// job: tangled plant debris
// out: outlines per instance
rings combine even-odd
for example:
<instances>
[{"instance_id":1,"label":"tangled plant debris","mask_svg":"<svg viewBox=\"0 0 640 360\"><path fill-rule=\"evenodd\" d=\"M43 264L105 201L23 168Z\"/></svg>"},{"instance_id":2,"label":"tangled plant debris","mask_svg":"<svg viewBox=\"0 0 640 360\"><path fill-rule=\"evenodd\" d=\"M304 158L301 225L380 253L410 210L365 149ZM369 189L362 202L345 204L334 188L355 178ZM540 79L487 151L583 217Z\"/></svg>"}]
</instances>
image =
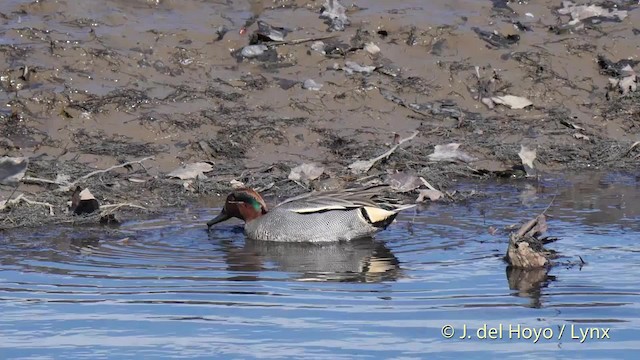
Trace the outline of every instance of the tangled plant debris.
<instances>
[{"instance_id":1,"label":"tangled plant debris","mask_svg":"<svg viewBox=\"0 0 640 360\"><path fill-rule=\"evenodd\" d=\"M319 2L286 2L258 10L221 12L219 2L205 2L189 23L160 22L156 6L142 7L120 4L125 11L143 20L150 30L144 33L130 23L108 20L92 21L80 10L64 2L49 3L46 12L37 4L7 4L0 55L0 100L0 156L28 160L28 164L3 159L0 168L2 209L0 227L5 228L63 222L97 221L104 210L117 211L120 219L172 206L184 206L221 193L240 183L267 191L267 196L287 196L315 189L336 189L354 183L393 182L397 195L421 201L455 201L467 197L454 189L457 180L495 177L519 179L546 172L596 168L637 171L640 103L637 88L636 30L629 19L637 9L635 2L551 3L492 1L493 5L459 19L436 19L431 12L420 13L401 2L394 3L381 19L354 4L330 0ZM90 189L101 210L75 217L65 204L76 187ZM207 164L193 171L174 173L182 164ZM420 23L410 21L412 15L422 15Z\"/></svg>"}]
</instances>

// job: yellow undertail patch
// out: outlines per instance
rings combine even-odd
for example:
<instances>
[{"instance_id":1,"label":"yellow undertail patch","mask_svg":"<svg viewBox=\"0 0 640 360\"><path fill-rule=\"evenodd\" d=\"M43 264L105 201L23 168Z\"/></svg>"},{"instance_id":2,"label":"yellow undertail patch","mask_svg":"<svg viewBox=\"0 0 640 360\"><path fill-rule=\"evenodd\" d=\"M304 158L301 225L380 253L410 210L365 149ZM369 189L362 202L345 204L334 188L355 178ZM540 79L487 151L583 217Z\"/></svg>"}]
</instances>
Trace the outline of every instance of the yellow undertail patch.
<instances>
[{"instance_id":1,"label":"yellow undertail patch","mask_svg":"<svg viewBox=\"0 0 640 360\"><path fill-rule=\"evenodd\" d=\"M376 223L384 221L393 216L396 214L395 212L386 210L384 209L372 207L364 207L364 211L365 210L368 217L371 221L372 223Z\"/></svg>"}]
</instances>

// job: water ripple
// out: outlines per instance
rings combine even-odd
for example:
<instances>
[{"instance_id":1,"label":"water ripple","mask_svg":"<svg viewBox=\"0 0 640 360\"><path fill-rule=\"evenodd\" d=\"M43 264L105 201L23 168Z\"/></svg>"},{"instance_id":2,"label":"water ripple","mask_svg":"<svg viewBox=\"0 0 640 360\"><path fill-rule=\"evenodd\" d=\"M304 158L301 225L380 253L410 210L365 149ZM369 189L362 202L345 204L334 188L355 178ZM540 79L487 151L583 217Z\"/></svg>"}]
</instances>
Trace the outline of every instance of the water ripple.
<instances>
[{"instance_id":1,"label":"water ripple","mask_svg":"<svg viewBox=\"0 0 640 360\"><path fill-rule=\"evenodd\" d=\"M127 223L116 229L97 227L55 228L11 232L0 236L0 349L10 357L126 357L133 353L146 357L208 357L213 353L221 356L271 358L295 357L334 358L422 357L426 354L445 357L463 354L469 358L547 356L561 347L568 357L623 357L633 350L640 350L640 289L637 282L639 209L632 208L636 184L628 180L617 186L600 181L597 186L580 185L581 192L590 191L591 196L578 196L572 187L544 178L530 203L532 188L482 185L492 196L464 205L439 204L401 215L396 223L374 239L326 245L264 243L246 240L237 224L225 224L208 235L203 224L216 209L196 209L168 214L153 220ZM581 267L556 267L550 271L524 272L507 268L501 258L506 248L507 232L501 229L529 218L548 205L555 195L554 206L549 209L551 234L562 239L551 245L569 260L581 257L587 262ZM555 329L568 324L611 327L612 339L581 345L571 338L533 343L526 339L487 342L445 340L439 333L444 324L474 328L512 324ZM615 205L623 192L628 200L623 212Z\"/></svg>"}]
</instances>

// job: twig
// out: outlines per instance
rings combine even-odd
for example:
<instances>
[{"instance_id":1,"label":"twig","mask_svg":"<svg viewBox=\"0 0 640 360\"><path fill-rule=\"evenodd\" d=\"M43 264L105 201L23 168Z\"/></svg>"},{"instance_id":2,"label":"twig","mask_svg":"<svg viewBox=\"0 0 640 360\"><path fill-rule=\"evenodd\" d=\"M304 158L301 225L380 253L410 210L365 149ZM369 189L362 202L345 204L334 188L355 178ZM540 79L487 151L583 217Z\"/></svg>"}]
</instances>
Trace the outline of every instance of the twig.
<instances>
[{"instance_id":1,"label":"twig","mask_svg":"<svg viewBox=\"0 0 640 360\"><path fill-rule=\"evenodd\" d=\"M275 46L284 45L295 45L312 41L316 41L323 40L336 37L339 36L336 34L332 34L330 35L326 35L314 37L297 39L290 40L280 41L265 42L265 45L271 45Z\"/></svg>"},{"instance_id":2,"label":"twig","mask_svg":"<svg viewBox=\"0 0 640 360\"><path fill-rule=\"evenodd\" d=\"M635 141L631 146L625 153L623 156L626 156L631 153L632 150L639 145L640 145L640 141ZM633 158L635 158L639 157L637 156Z\"/></svg>"},{"instance_id":3,"label":"twig","mask_svg":"<svg viewBox=\"0 0 640 360\"><path fill-rule=\"evenodd\" d=\"M103 210L110 209L112 210L102 211L106 214L112 213L118 209L125 206L144 210L148 210L147 208L142 206L130 203L117 203L119 204L114 204L102 205L100 208Z\"/></svg>"},{"instance_id":4,"label":"twig","mask_svg":"<svg viewBox=\"0 0 640 360\"><path fill-rule=\"evenodd\" d=\"M0 204L0 210L2 210L6 208L6 207L10 205L14 205L19 203L22 201L28 203L26 204L35 205L39 205L46 206L49 208L49 212L50 216L54 216L54 214L53 205L49 203L36 201L27 199L24 195L25 194L21 194L14 199L12 199L8 200L3 203Z\"/></svg>"},{"instance_id":5,"label":"twig","mask_svg":"<svg viewBox=\"0 0 640 360\"><path fill-rule=\"evenodd\" d=\"M150 160L154 158L154 156L150 156L137 160L131 161L116 165L110 167L106 169L98 170L89 173L71 182L51 180L46 179L42 178L32 177L28 177L26 176L21 179L22 182L36 184L52 184L60 186L59 191L67 191L77 184L79 182L87 179L93 176L111 171L115 169L122 168L131 165L135 164L139 164L142 168L146 170L146 169L142 163L147 160Z\"/></svg>"},{"instance_id":6,"label":"twig","mask_svg":"<svg viewBox=\"0 0 640 360\"><path fill-rule=\"evenodd\" d=\"M69 184L69 188L73 187L76 183L89 178L93 176L111 171L115 169L122 168L134 164L138 164L142 166L142 162L149 160L154 158L154 156L149 156L139 160L131 161L116 165L110 167L106 169L101 170L97 170L87 174L77 179Z\"/></svg>"},{"instance_id":7,"label":"twig","mask_svg":"<svg viewBox=\"0 0 640 360\"><path fill-rule=\"evenodd\" d=\"M259 193L265 192L265 191L269 190L274 187L275 183L276 182L271 182L265 186L256 188L256 191Z\"/></svg>"},{"instance_id":8,"label":"twig","mask_svg":"<svg viewBox=\"0 0 640 360\"><path fill-rule=\"evenodd\" d=\"M9 194L8 199L11 199L17 190L20 184L20 182L17 182L15 187L12 191L10 195Z\"/></svg>"},{"instance_id":9,"label":"twig","mask_svg":"<svg viewBox=\"0 0 640 360\"><path fill-rule=\"evenodd\" d=\"M440 191L437 189L428 182L424 177L421 177L419 178L421 181L428 189L436 191Z\"/></svg>"},{"instance_id":10,"label":"twig","mask_svg":"<svg viewBox=\"0 0 640 360\"><path fill-rule=\"evenodd\" d=\"M554 194L553 199L552 197L551 201L547 207L542 211L540 215L544 215L549 209L553 203L556 198L557 194Z\"/></svg>"},{"instance_id":11,"label":"twig","mask_svg":"<svg viewBox=\"0 0 640 360\"><path fill-rule=\"evenodd\" d=\"M416 137L419 133L419 131L415 131L413 134L406 138L399 140L397 144L393 146L390 150L375 158L368 160L360 160L353 163L348 166L353 172L358 173L365 173L369 171L375 164L377 162L388 157L396 151L400 145Z\"/></svg>"},{"instance_id":12,"label":"twig","mask_svg":"<svg viewBox=\"0 0 640 360\"><path fill-rule=\"evenodd\" d=\"M66 183L63 183L58 181L45 179L41 178L25 176L20 180L25 183L36 184L52 184L62 186L66 185Z\"/></svg>"}]
</instances>

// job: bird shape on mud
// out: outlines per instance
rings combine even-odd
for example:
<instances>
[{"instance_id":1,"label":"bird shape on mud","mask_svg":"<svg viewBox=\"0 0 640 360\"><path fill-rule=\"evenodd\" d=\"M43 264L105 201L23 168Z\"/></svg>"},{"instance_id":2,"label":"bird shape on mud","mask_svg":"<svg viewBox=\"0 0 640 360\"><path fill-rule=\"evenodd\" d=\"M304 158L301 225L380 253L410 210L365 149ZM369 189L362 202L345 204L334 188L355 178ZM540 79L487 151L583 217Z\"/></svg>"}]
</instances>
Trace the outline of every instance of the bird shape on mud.
<instances>
[{"instance_id":1,"label":"bird shape on mud","mask_svg":"<svg viewBox=\"0 0 640 360\"><path fill-rule=\"evenodd\" d=\"M237 189L228 195L224 206L219 215L207 223L209 230L214 225L232 218L237 218L245 221L244 232L250 238L256 240L291 242L319 242L344 241L371 236L389 226L401 211L416 205L400 205L387 202L380 195L389 185L376 185L367 187L326 192L312 192L288 199L269 210L264 200L255 190L248 188Z\"/></svg>"}]
</instances>

